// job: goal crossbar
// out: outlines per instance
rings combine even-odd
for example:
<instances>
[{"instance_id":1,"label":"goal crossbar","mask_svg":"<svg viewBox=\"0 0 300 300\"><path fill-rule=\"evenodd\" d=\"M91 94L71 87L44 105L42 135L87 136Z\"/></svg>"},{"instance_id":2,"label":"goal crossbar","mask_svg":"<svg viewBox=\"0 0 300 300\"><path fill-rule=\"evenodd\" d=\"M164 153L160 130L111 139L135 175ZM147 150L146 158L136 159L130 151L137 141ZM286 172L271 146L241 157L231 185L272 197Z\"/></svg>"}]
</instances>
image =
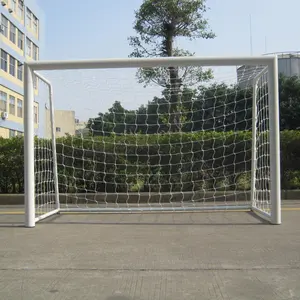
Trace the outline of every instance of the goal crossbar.
<instances>
[{"instance_id":1,"label":"goal crossbar","mask_svg":"<svg viewBox=\"0 0 300 300\"><path fill-rule=\"evenodd\" d=\"M33 109L34 98L33 77L36 76L49 87L49 97L52 98L53 94L51 83L36 71L92 69L137 68L174 67L199 66L203 67L226 66L237 66L241 65L254 66L262 65L269 71L267 72L269 103L269 120L270 124L269 133L270 155L270 180L271 184L270 193L271 204L270 212L266 212L257 207L254 200L255 196L255 178L256 159L254 149L252 149L251 192L251 205L224 205L196 207L198 206L150 207L145 206L137 207L130 207L126 208L127 212L140 212L145 211L154 212L163 211L167 212L184 211L197 211L252 210L260 216L273 224L281 224L280 158L279 135L279 116L278 75L277 56L253 56L249 57L179 57L157 58L139 58L92 60L60 61L34 61L26 62L24 66L24 99L25 103L24 112L24 149L25 191L25 227L34 227L37 222L59 212L125 212L124 207L107 208L103 207L95 208L81 208L71 207L67 209L60 207L59 196L57 165L56 159L53 160L53 168L55 187L55 209L38 216L35 215L35 211L34 142L34 125L33 118L34 114ZM52 141L53 156L56 157L56 144L54 131L55 127L53 117L54 113L54 109L52 101L50 101ZM253 92L256 93L257 86L260 76L266 71L264 69L256 75L253 81ZM255 147L256 139L256 130L252 131L252 148ZM252 111L254 116L252 122L255 129L256 115L255 107Z\"/></svg>"},{"instance_id":2,"label":"goal crossbar","mask_svg":"<svg viewBox=\"0 0 300 300\"><path fill-rule=\"evenodd\" d=\"M264 65L272 67L277 60L277 56L255 56L251 57L176 57L146 58L111 59L95 60L46 61L32 61L26 62L27 66L33 71L67 70L83 69L128 68L137 68L170 67L174 66L178 67L191 66L201 66L205 67L222 66L230 66L247 65L251 66L260 65Z\"/></svg>"}]
</instances>

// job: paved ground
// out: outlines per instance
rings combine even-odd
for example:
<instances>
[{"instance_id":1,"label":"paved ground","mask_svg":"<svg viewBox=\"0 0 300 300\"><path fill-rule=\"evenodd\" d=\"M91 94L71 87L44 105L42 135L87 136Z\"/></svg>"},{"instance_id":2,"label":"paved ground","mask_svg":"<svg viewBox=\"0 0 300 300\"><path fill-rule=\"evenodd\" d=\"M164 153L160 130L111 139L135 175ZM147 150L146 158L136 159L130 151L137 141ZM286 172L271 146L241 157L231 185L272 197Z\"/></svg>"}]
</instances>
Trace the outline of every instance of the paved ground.
<instances>
[{"instance_id":1,"label":"paved ground","mask_svg":"<svg viewBox=\"0 0 300 300\"><path fill-rule=\"evenodd\" d=\"M300 202L285 203L283 214L283 224L279 226L268 225L247 212L190 213L142 214L125 214L79 215L69 214L57 216L40 223L33 230L10 225L23 222L23 217L18 208L12 211L9 207L4 208L0 214L0 273L0 300L36 300L34 299L67 300L103 299L108 300L204 299L237 300L249 299L253 300L300 299Z\"/></svg>"}]
</instances>

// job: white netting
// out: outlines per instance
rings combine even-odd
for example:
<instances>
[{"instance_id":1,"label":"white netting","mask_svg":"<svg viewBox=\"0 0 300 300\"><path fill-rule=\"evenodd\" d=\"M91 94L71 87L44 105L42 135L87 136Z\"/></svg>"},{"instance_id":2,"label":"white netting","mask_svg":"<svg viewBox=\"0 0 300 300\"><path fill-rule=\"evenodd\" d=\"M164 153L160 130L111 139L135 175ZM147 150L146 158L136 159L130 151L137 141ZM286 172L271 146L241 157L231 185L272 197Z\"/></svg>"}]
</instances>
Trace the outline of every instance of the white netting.
<instances>
[{"instance_id":1,"label":"white netting","mask_svg":"<svg viewBox=\"0 0 300 300\"><path fill-rule=\"evenodd\" d=\"M40 79L36 78L38 89L35 93L35 100L38 105L37 115L34 119L38 121L35 125L35 131L36 135L35 142L35 191L36 217L52 211L56 208L55 199L54 167L54 159L51 135L50 109L50 87L45 82Z\"/></svg>"},{"instance_id":2,"label":"white netting","mask_svg":"<svg viewBox=\"0 0 300 300\"><path fill-rule=\"evenodd\" d=\"M254 192L253 206L258 208L266 212L270 213L270 150L269 131L270 127L269 120L269 108L268 85L268 81L267 72L263 72L257 81L256 90L257 97L256 98L256 135L254 143L256 145L253 159L254 159L255 184L253 188Z\"/></svg>"},{"instance_id":3,"label":"white netting","mask_svg":"<svg viewBox=\"0 0 300 300\"><path fill-rule=\"evenodd\" d=\"M269 212L269 176L269 130L267 72L260 66L250 68L245 66L237 68L238 80L235 73L224 72L222 67L214 69L214 79L189 87L169 83L163 88L153 85L145 88L135 80L135 70L92 70L46 72L45 76L52 82L54 90L55 124L56 144L60 200L62 208L97 209L149 209L158 210L162 209L219 208L243 207L251 205L252 200L257 208ZM53 156L51 140L37 140L36 153L36 193L39 205L48 211L55 208L53 169ZM257 104L256 111L255 192L251 200L252 129L253 93L253 80L262 71L255 95ZM52 133L44 129L43 136L50 138ZM50 128L49 115L45 122L45 128ZM44 103L39 109L44 110Z\"/></svg>"}]
</instances>

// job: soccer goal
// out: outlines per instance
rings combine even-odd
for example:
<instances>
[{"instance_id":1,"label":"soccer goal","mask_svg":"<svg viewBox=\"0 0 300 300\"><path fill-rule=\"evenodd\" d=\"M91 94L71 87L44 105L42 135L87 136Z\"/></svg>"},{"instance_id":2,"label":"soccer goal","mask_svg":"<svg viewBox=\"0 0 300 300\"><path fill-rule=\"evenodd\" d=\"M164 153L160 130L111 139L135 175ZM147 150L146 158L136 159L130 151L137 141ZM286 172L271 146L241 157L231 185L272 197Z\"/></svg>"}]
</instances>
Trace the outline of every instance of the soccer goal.
<instances>
[{"instance_id":1,"label":"soccer goal","mask_svg":"<svg viewBox=\"0 0 300 300\"><path fill-rule=\"evenodd\" d=\"M217 211L240 211L251 210L272 224L281 224L280 147L277 56L203 58L187 57L91 60L75 61L41 61L27 62L24 67L25 129L25 227L34 227L36 222L61 212L102 213ZM37 120L34 110L34 101L39 102L39 133L36 137Z\"/></svg>"}]
</instances>

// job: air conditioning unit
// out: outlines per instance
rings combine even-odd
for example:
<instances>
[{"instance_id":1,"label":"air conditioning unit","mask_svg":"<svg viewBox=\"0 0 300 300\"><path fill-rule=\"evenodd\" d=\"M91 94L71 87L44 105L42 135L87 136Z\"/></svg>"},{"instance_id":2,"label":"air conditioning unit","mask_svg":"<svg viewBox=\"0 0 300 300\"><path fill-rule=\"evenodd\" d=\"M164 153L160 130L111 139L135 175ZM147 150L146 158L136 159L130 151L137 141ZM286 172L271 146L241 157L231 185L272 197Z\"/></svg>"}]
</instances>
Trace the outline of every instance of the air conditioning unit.
<instances>
[{"instance_id":1,"label":"air conditioning unit","mask_svg":"<svg viewBox=\"0 0 300 300\"><path fill-rule=\"evenodd\" d=\"M1 3L2 6L6 6L7 5L7 1L2 0Z\"/></svg>"},{"instance_id":2,"label":"air conditioning unit","mask_svg":"<svg viewBox=\"0 0 300 300\"><path fill-rule=\"evenodd\" d=\"M4 120L8 119L9 114L7 113L9 112L2 112L1 114L1 118Z\"/></svg>"},{"instance_id":3,"label":"air conditioning unit","mask_svg":"<svg viewBox=\"0 0 300 300\"><path fill-rule=\"evenodd\" d=\"M4 32L5 28L4 25L1 24L0 27L0 31L1 33Z\"/></svg>"},{"instance_id":4,"label":"air conditioning unit","mask_svg":"<svg viewBox=\"0 0 300 300\"><path fill-rule=\"evenodd\" d=\"M12 13L14 11L10 8L8 9L9 13Z\"/></svg>"}]
</instances>

